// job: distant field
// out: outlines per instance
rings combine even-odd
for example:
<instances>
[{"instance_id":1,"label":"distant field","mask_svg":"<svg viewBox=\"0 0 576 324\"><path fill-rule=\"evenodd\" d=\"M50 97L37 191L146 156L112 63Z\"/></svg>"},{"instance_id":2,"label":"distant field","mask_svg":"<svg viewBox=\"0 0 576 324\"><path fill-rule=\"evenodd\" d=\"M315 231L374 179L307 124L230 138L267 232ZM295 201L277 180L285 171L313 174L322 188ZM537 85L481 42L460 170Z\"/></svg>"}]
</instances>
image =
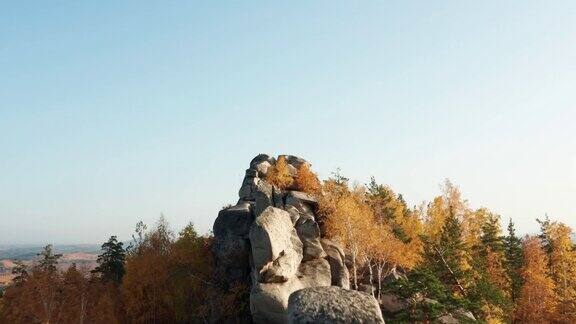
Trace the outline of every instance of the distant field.
<instances>
[{"instance_id":1,"label":"distant field","mask_svg":"<svg viewBox=\"0 0 576 324\"><path fill-rule=\"evenodd\" d=\"M58 269L65 270L74 263L82 271L86 273L95 268L97 264L97 256L100 251L100 247L96 245L68 245L64 246L55 246L56 253L64 254L59 260ZM37 258L37 254L41 251L43 247L35 246L25 246L7 247L0 247L0 288L9 284L13 278L12 269L15 265L14 261L19 260L28 266L32 266Z\"/></svg>"},{"instance_id":2,"label":"distant field","mask_svg":"<svg viewBox=\"0 0 576 324\"><path fill-rule=\"evenodd\" d=\"M38 253L42 252L43 246L37 245L0 245L0 260L7 259L16 260L34 260ZM80 253L93 254L97 255L100 251L100 245L94 244L79 244L77 245L54 245L54 249L55 253L66 254Z\"/></svg>"}]
</instances>

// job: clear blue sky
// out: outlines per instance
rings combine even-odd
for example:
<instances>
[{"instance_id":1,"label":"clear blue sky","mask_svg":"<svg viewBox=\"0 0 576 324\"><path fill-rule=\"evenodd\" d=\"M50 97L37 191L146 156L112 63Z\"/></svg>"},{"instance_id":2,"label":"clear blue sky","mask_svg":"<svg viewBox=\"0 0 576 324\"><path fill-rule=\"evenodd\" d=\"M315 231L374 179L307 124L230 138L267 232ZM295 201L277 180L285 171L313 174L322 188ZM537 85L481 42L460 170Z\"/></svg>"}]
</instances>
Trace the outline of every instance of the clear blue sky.
<instances>
[{"instance_id":1,"label":"clear blue sky","mask_svg":"<svg viewBox=\"0 0 576 324\"><path fill-rule=\"evenodd\" d=\"M98 243L113 233L127 239L138 219L152 224L163 212L176 230L192 220L202 232L208 231L221 205L235 202L244 171L252 157L260 152L297 154L309 159L322 178L339 166L347 176L363 184L371 175L402 193L410 204L432 199L445 177L458 184L473 207L487 206L507 219L512 216L521 232L537 231L535 218L547 214L576 228L576 1L366 1L254 1L250 2L178 1L2 1L0 5L0 243Z\"/></svg>"}]
</instances>

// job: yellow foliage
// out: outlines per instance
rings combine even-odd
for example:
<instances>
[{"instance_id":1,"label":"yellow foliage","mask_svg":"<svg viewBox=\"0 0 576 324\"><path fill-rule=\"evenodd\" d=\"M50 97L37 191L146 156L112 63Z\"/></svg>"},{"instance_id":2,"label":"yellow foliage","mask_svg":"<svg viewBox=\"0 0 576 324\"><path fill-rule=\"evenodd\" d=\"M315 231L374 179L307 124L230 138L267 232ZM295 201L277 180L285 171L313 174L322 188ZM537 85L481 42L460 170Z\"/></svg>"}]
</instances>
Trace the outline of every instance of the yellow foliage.
<instances>
[{"instance_id":1,"label":"yellow foliage","mask_svg":"<svg viewBox=\"0 0 576 324\"><path fill-rule=\"evenodd\" d=\"M309 166L307 163L303 163L298 167L296 176L294 180L295 188L297 190L310 193L316 193L320 188L320 183L316 175L311 171Z\"/></svg>"},{"instance_id":2,"label":"yellow foliage","mask_svg":"<svg viewBox=\"0 0 576 324\"><path fill-rule=\"evenodd\" d=\"M365 235L370 232L370 227L374 222L374 217L372 211L365 202L364 195L362 191L358 188L352 191L347 188L332 181L328 181L323 191L324 194L319 201L321 214L324 216L324 225L327 237L333 238L341 243L350 253L352 261L352 269L353 287L357 289L357 261L367 253L369 247Z\"/></svg>"},{"instance_id":3,"label":"yellow foliage","mask_svg":"<svg viewBox=\"0 0 576 324\"><path fill-rule=\"evenodd\" d=\"M574 251L571 237L572 235L572 230L564 224L556 222L552 222L546 230L546 234L550 240L552 251L550 255L550 265L551 275L554 280L556 285L556 289L559 299L559 305L557 311L559 318L571 323L576 323L576 251Z\"/></svg>"},{"instance_id":4,"label":"yellow foliage","mask_svg":"<svg viewBox=\"0 0 576 324\"><path fill-rule=\"evenodd\" d=\"M500 252L494 251L488 246L486 249L486 268L488 277L491 283L492 283L501 290L502 293L506 294L509 290L510 285L509 278L504 267L504 255Z\"/></svg>"},{"instance_id":5,"label":"yellow foliage","mask_svg":"<svg viewBox=\"0 0 576 324\"><path fill-rule=\"evenodd\" d=\"M521 297L518 303L515 317L521 323L548 323L552 321L556 312L557 300L554 283L550 276L547 261L547 257L541 246L541 242L538 238L532 237L527 237L524 242L523 250L524 252L524 265L521 273L524 284L521 291Z\"/></svg>"},{"instance_id":6,"label":"yellow foliage","mask_svg":"<svg viewBox=\"0 0 576 324\"><path fill-rule=\"evenodd\" d=\"M284 156L280 156L272 167L269 168L266 178L268 182L280 189L284 189L289 188L293 184L294 180L292 176L289 171L289 167L285 157Z\"/></svg>"}]
</instances>

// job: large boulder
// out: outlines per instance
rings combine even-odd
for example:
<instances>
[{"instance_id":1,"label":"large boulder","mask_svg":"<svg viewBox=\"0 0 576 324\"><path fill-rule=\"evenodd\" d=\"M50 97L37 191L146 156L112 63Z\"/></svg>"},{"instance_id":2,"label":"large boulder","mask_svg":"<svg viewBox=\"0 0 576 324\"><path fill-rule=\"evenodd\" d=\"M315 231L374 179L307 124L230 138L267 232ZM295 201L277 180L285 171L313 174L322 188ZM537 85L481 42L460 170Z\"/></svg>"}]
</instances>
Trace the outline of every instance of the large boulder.
<instances>
[{"instance_id":1,"label":"large boulder","mask_svg":"<svg viewBox=\"0 0 576 324\"><path fill-rule=\"evenodd\" d=\"M225 208L220 211L213 225L213 232L215 236L235 235L236 236L247 237L253 221L252 206L249 202L239 202L237 205Z\"/></svg>"},{"instance_id":2,"label":"large boulder","mask_svg":"<svg viewBox=\"0 0 576 324\"><path fill-rule=\"evenodd\" d=\"M300 265L299 270L297 275L298 277L305 287L326 286L331 286L331 274L330 265L327 260L321 258L303 262Z\"/></svg>"},{"instance_id":3,"label":"large boulder","mask_svg":"<svg viewBox=\"0 0 576 324\"><path fill-rule=\"evenodd\" d=\"M246 174L240 189L239 194L240 200L245 201L254 201L255 199L254 195L257 189L259 179L255 176L257 175L257 171L250 169L246 170Z\"/></svg>"},{"instance_id":4,"label":"large boulder","mask_svg":"<svg viewBox=\"0 0 576 324\"><path fill-rule=\"evenodd\" d=\"M271 206L274 206L274 187L263 179L258 179L256 185L253 195L255 203L254 214L257 216L261 214L265 209Z\"/></svg>"},{"instance_id":5,"label":"large boulder","mask_svg":"<svg viewBox=\"0 0 576 324\"><path fill-rule=\"evenodd\" d=\"M328 239L322 239L321 243L324 250L327 255L326 258L330 265L331 275L332 280L331 281L332 285L348 289L350 288L350 282L349 273L347 268L345 264L345 254L343 248L338 244Z\"/></svg>"},{"instance_id":6,"label":"large boulder","mask_svg":"<svg viewBox=\"0 0 576 324\"><path fill-rule=\"evenodd\" d=\"M214 254L216 275L225 283L229 285L239 282L244 283L249 283L250 277L250 242L248 237L249 231L253 221L252 208L250 203L241 203L241 204L221 210L213 226L214 238L212 249Z\"/></svg>"},{"instance_id":7,"label":"large boulder","mask_svg":"<svg viewBox=\"0 0 576 324\"><path fill-rule=\"evenodd\" d=\"M382 294L380 298L380 302L381 308L385 313L392 314L408 309L411 305L409 301L394 294Z\"/></svg>"},{"instance_id":8,"label":"large boulder","mask_svg":"<svg viewBox=\"0 0 576 324\"><path fill-rule=\"evenodd\" d=\"M254 323L260 323L283 324L287 322L288 304L289 297L292 293L305 287L297 277L291 277L288 281L281 284L271 283L255 283L251 290L250 299L250 309Z\"/></svg>"},{"instance_id":9,"label":"large boulder","mask_svg":"<svg viewBox=\"0 0 576 324\"><path fill-rule=\"evenodd\" d=\"M302 259L302 254L298 243L296 231L292 224L289 213L284 210L273 207L268 207L256 218L250 230L249 234L252 250L252 257L254 269L260 274L258 278L258 282L286 282L290 277L294 276Z\"/></svg>"},{"instance_id":10,"label":"large boulder","mask_svg":"<svg viewBox=\"0 0 576 324\"><path fill-rule=\"evenodd\" d=\"M299 290L290 295L288 303L288 323L294 324L363 323L384 323L383 318L378 303L374 297L364 293L332 286L333 287L312 287Z\"/></svg>"},{"instance_id":11,"label":"large boulder","mask_svg":"<svg viewBox=\"0 0 576 324\"><path fill-rule=\"evenodd\" d=\"M320 229L313 216L309 214L301 215L296 223L296 228L298 235L302 241L304 250L303 253L303 260L306 261L325 257L326 255L321 244L320 239Z\"/></svg>"}]
</instances>

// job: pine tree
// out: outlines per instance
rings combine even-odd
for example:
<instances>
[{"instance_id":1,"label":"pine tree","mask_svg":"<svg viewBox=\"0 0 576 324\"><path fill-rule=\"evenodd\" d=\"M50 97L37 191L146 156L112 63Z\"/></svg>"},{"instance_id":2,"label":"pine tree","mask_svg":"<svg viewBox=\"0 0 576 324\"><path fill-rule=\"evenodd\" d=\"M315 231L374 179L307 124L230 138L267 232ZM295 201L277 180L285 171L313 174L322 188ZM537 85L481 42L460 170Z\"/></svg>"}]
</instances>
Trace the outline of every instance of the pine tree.
<instances>
[{"instance_id":1,"label":"pine tree","mask_svg":"<svg viewBox=\"0 0 576 324\"><path fill-rule=\"evenodd\" d=\"M520 273L520 271L523 265L523 257L522 242L520 238L516 236L514 224L511 218L507 227L508 235L504 239L504 248L506 263L506 270L511 281L510 292L511 301L515 303L518 299L522 285L522 279Z\"/></svg>"},{"instance_id":2,"label":"pine tree","mask_svg":"<svg viewBox=\"0 0 576 324\"><path fill-rule=\"evenodd\" d=\"M13 267L11 272L14 276L13 280L12 278L13 283L17 286L21 286L25 282L28 277L28 266L21 261L17 260L14 262L15 266Z\"/></svg>"},{"instance_id":3,"label":"pine tree","mask_svg":"<svg viewBox=\"0 0 576 324\"><path fill-rule=\"evenodd\" d=\"M550 255L552 251L552 247L548 233L548 229L550 226L550 220L548 214L546 214L544 220L536 219L540 226L540 235L539 233L538 237L540 240L545 252L549 255Z\"/></svg>"},{"instance_id":4,"label":"pine tree","mask_svg":"<svg viewBox=\"0 0 576 324\"><path fill-rule=\"evenodd\" d=\"M465 249L462 239L462 229L461 224L450 207L450 211L443 227L440 237L438 245L433 247L439 260L437 268L439 274L439 278L447 285L451 285L456 288L464 295L466 295L462 280L465 275L464 265L466 262L464 253Z\"/></svg>"},{"instance_id":5,"label":"pine tree","mask_svg":"<svg viewBox=\"0 0 576 324\"><path fill-rule=\"evenodd\" d=\"M48 243L41 252L36 255L40 257L38 266L42 271L52 272L56 271L56 265L58 264L58 260L62 257L62 254L54 254L52 245Z\"/></svg>"},{"instance_id":6,"label":"pine tree","mask_svg":"<svg viewBox=\"0 0 576 324\"><path fill-rule=\"evenodd\" d=\"M505 261L504 244L499 221L499 216L485 210L483 217L484 222L480 225L481 231L478 244L475 248L474 271L473 299L475 303L476 312L489 322L494 321L501 321L505 319L505 314L510 308L510 302L508 296L510 284L510 280L505 267Z\"/></svg>"},{"instance_id":7,"label":"pine tree","mask_svg":"<svg viewBox=\"0 0 576 324\"><path fill-rule=\"evenodd\" d=\"M489 247L494 252L502 252L504 249L504 245L503 238L501 234L500 220L499 216L489 213L485 221L481 227L482 233L480 238L481 244L484 248Z\"/></svg>"},{"instance_id":8,"label":"pine tree","mask_svg":"<svg viewBox=\"0 0 576 324\"><path fill-rule=\"evenodd\" d=\"M108 241L101 245L102 253L98 257L97 261L99 265L91 273L99 274L101 279L106 282L109 281L119 284L121 281L125 273L125 266L126 252L123 247L123 243L118 241L116 236L111 236Z\"/></svg>"}]
</instances>

